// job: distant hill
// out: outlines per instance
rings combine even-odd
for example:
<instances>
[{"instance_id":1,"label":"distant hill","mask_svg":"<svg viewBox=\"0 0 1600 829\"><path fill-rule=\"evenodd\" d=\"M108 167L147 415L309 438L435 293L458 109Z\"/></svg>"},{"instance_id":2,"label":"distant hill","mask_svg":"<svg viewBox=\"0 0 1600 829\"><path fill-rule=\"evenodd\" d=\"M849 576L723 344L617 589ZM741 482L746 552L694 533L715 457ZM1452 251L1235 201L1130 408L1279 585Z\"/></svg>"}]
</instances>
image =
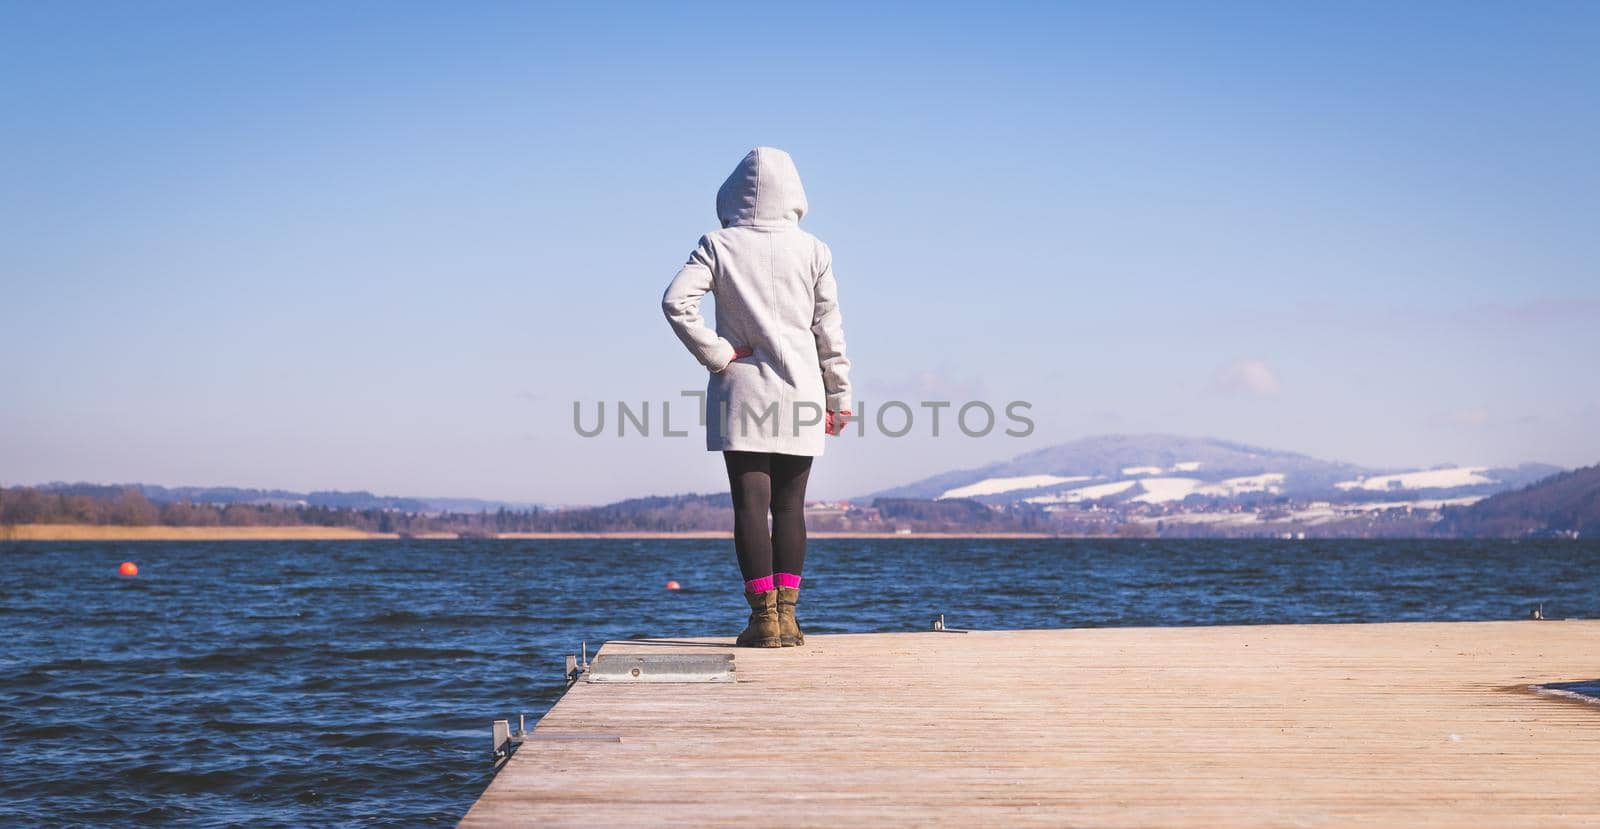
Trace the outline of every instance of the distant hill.
<instances>
[{"instance_id":1,"label":"distant hill","mask_svg":"<svg viewBox=\"0 0 1600 829\"><path fill-rule=\"evenodd\" d=\"M1559 474L1518 490L1499 493L1467 507L1446 510L1438 528L1440 534L1457 536L1504 537L1575 535L1581 537L1600 537L1600 464Z\"/></svg>"},{"instance_id":2,"label":"distant hill","mask_svg":"<svg viewBox=\"0 0 1600 829\"><path fill-rule=\"evenodd\" d=\"M1091 437L1023 454L1009 460L973 469L952 471L865 496L864 501L880 498L971 498L990 505L1033 504L1043 506L1082 503L1179 503L1189 501L1234 501L1247 503L1285 497L1340 502L1481 497L1535 481L1560 470L1550 465L1530 464L1512 468L1446 467L1431 469L1374 469L1287 452L1208 438L1152 434Z\"/></svg>"}]
</instances>

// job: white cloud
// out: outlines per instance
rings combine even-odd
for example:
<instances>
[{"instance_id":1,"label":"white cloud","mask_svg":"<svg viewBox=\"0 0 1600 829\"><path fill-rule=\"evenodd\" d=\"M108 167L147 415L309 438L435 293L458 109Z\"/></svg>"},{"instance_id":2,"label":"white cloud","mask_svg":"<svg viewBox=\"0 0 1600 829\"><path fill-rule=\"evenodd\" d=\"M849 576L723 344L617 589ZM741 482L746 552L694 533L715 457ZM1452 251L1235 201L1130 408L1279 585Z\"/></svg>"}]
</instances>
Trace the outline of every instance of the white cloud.
<instances>
[{"instance_id":1,"label":"white cloud","mask_svg":"<svg viewBox=\"0 0 1600 829\"><path fill-rule=\"evenodd\" d=\"M1226 394L1265 397L1276 395L1280 389L1280 383L1272 370L1263 361L1252 359L1241 359L1221 366L1214 372L1211 383L1212 390Z\"/></svg>"}]
</instances>

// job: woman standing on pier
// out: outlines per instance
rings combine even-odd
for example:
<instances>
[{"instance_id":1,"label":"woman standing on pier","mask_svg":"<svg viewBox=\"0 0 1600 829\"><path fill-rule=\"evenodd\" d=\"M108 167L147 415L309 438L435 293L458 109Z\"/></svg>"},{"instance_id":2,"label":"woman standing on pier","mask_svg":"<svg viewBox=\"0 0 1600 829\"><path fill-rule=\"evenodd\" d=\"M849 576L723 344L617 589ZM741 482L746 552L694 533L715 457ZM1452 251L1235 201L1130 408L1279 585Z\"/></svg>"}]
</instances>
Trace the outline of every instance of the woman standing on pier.
<instances>
[{"instance_id":1,"label":"woman standing on pier","mask_svg":"<svg viewBox=\"0 0 1600 829\"><path fill-rule=\"evenodd\" d=\"M710 374L706 398L707 450L723 452L734 506L734 541L751 615L736 643L751 647L799 646L805 641L795 617L805 549L804 499L812 459L823 453L825 435L838 435L851 413L849 370L829 246L797 226L809 206L795 166L787 152L762 146L749 152L719 189L716 209L723 229L705 235L666 290L661 306L677 335ZM699 310L706 293L715 296L715 329L708 327Z\"/></svg>"}]
</instances>

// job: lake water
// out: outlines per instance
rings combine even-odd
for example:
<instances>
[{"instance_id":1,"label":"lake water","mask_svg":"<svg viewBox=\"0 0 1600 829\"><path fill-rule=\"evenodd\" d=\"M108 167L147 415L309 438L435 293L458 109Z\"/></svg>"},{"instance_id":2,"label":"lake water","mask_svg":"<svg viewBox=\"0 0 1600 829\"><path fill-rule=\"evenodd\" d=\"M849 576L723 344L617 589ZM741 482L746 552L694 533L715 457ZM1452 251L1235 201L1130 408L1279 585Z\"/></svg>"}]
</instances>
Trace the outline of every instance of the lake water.
<instances>
[{"instance_id":1,"label":"lake water","mask_svg":"<svg viewBox=\"0 0 1600 829\"><path fill-rule=\"evenodd\" d=\"M609 638L735 634L744 622L737 571L728 541L400 541L0 544L0 825L453 825L490 781L490 721L544 713L561 692L564 656ZM991 628L1523 619L1540 602L1549 618L1600 617L1600 542L1323 541L825 540L811 542L801 617L809 633L922 630L940 612L952 627ZM115 575L123 559L139 563L137 579Z\"/></svg>"}]
</instances>

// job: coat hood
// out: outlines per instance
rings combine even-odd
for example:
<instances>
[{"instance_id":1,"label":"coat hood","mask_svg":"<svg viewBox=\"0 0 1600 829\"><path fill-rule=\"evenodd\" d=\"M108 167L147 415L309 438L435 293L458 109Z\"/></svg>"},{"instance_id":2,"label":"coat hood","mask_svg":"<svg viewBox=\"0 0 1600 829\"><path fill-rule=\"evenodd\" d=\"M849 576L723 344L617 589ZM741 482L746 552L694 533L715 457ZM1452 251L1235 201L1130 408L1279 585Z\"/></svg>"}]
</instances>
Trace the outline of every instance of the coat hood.
<instances>
[{"instance_id":1,"label":"coat hood","mask_svg":"<svg viewBox=\"0 0 1600 829\"><path fill-rule=\"evenodd\" d=\"M722 226L778 226L797 222L807 213L808 203L798 172L790 155L782 150L769 147L757 147L747 154L719 189L717 197L717 214Z\"/></svg>"}]
</instances>

